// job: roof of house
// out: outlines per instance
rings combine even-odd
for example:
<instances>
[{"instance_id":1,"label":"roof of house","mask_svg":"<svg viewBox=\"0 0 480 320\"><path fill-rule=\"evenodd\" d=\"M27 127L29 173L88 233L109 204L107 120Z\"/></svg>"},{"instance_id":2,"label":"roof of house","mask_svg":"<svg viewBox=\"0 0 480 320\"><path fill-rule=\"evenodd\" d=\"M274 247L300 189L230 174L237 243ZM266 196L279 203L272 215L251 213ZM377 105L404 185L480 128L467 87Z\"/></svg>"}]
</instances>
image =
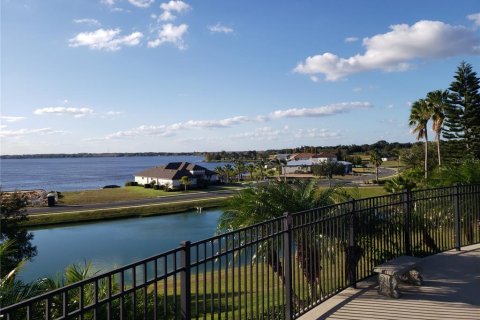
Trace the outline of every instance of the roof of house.
<instances>
[{"instance_id":1,"label":"roof of house","mask_svg":"<svg viewBox=\"0 0 480 320\"><path fill-rule=\"evenodd\" d=\"M293 154L289 157L292 159L298 160L303 159L309 159L311 158L316 154L312 153L295 153L297 154Z\"/></svg>"},{"instance_id":2,"label":"roof of house","mask_svg":"<svg viewBox=\"0 0 480 320\"><path fill-rule=\"evenodd\" d=\"M136 173L135 176L139 176L155 178L173 180L177 180L184 176L191 178L197 177L190 172L192 171L199 171L204 170L206 175L213 175L217 173L198 165L185 162L171 162L164 166L159 166L147 169L143 171Z\"/></svg>"}]
</instances>

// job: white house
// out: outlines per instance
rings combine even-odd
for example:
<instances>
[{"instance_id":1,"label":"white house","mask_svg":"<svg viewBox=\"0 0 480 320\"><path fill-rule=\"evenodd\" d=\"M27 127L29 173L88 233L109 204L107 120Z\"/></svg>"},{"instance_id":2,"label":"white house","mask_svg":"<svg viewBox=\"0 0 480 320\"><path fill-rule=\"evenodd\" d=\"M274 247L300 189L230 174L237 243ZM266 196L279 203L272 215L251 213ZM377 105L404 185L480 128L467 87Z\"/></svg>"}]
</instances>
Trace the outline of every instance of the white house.
<instances>
[{"instance_id":1,"label":"white house","mask_svg":"<svg viewBox=\"0 0 480 320\"><path fill-rule=\"evenodd\" d=\"M187 176L191 186L195 187L201 179L210 182L218 182L218 177L217 173L198 165L185 162L173 162L168 164L165 166L160 166L147 169L134 175L135 182L142 184L148 184L153 182L154 180L156 185L168 185L173 189L180 188L181 186L180 180L183 176Z\"/></svg>"},{"instance_id":2,"label":"white house","mask_svg":"<svg viewBox=\"0 0 480 320\"><path fill-rule=\"evenodd\" d=\"M337 155L332 153L324 152L320 152L322 153L314 154L311 158L313 162L317 164L323 162L337 162Z\"/></svg>"},{"instance_id":3,"label":"white house","mask_svg":"<svg viewBox=\"0 0 480 320\"><path fill-rule=\"evenodd\" d=\"M314 164L312 160L295 160L287 162L286 166L282 166L282 174L306 173L311 173L311 166Z\"/></svg>"}]
</instances>

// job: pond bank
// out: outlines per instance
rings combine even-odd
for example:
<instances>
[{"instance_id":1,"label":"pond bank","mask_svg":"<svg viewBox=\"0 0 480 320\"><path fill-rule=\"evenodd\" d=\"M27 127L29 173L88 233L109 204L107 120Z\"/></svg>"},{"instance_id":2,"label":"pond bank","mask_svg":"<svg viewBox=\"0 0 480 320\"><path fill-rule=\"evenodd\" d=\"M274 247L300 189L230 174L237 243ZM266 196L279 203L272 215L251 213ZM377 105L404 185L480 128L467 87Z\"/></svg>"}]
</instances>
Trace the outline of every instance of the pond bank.
<instances>
[{"instance_id":1,"label":"pond bank","mask_svg":"<svg viewBox=\"0 0 480 320\"><path fill-rule=\"evenodd\" d=\"M25 227L42 226L71 223L97 221L148 216L162 215L190 211L199 209L220 207L224 205L226 201L232 195L228 195L223 197L208 198L192 200L170 202L166 203L138 205L113 208L107 208L87 210L69 211L35 214L29 214L27 220L21 224Z\"/></svg>"}]
</instances>

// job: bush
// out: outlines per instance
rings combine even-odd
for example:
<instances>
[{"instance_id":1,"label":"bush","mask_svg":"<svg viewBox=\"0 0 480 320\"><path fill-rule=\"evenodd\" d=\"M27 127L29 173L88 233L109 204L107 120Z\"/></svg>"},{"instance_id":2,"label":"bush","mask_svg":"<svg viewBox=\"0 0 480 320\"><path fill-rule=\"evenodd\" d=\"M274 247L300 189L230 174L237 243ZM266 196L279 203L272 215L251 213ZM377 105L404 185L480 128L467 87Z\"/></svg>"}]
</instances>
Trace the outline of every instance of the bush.
<instances>
[{"instance_id":1,"label":"bush","mask_svg":"<svg viewBox=\"0 0 480 320\"><path fill-rule=\"evenodd\" d=\"M145 183L144 188L152 188L152 185L150 184L146 184Z\"/></svg>"},{"instance_id":2,"label":"bush","mask_svg":"<svg viewBox=\"0 0 480 320\"><path fill-rule=\"evenodd\" d=\"M161 188L161 186L159 185L154 185L153 188L155 190L160 190Z\"/></svg>"},{"instance_id":3,"label":"bush","mask_svg":"<svg viewBox=\"0 0 480 320\"><path fill-rule=\"evenodd\" d=\"M125 183L125 187L132 186L138 186L138 182L134 181L128 181Z\"/></svg>"}]
</instances>

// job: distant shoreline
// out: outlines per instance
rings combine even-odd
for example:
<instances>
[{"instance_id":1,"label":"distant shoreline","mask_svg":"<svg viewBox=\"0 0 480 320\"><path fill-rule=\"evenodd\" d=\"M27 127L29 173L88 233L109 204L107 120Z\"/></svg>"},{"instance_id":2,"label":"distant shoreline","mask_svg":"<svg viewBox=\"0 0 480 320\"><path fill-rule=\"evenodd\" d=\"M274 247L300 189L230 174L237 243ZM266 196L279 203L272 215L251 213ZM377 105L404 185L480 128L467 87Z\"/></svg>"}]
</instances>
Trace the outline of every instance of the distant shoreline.
<instances>
[{"instance_id":1,"label":"distant shoreline","mask_svg":"<svg viewBox=\"0 0 480 320\"><path fill-rule=\"evenodd\" d=\"M34 159L71 158L92 158L115 157L141 157L164 156L202 156L205 154L202 152L188 152L184 153L180 152L179 153L169 152L138 152L136 153L82 153L68 154L64 153L58 154L35 154L13 155L0 155L0 159Z\"/></svg>"}]
</instances>

